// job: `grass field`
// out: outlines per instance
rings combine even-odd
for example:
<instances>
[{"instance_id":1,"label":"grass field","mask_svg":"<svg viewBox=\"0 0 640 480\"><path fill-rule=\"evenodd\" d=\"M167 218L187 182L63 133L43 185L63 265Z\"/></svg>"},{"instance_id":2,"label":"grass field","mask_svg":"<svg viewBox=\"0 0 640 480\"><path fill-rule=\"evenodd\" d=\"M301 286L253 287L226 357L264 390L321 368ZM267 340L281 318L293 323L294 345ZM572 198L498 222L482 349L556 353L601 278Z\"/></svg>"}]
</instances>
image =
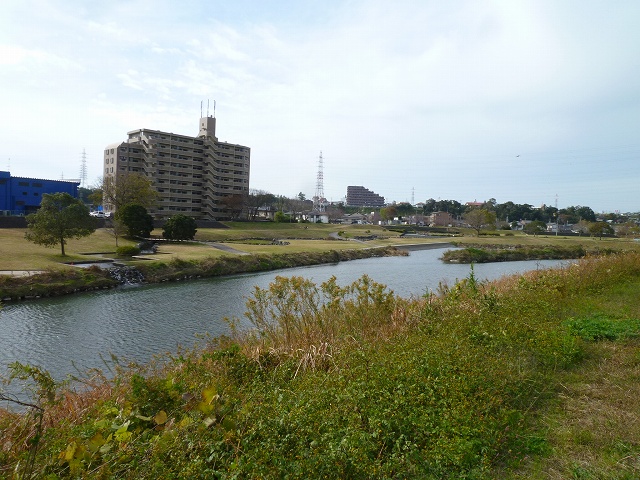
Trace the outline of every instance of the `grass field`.
<instances>
[{"instance_id":1,"label":"grass field","mask_svg":"<svg viewBox=\"0 0 640 480\"><path fill-rule=\"evenodd\" d=\"M582 244L588 249L640 250L640 244L626 239L598 239L587 237L566 237L550 235L530 236L520 234L493 236L474 236L469 231L467 235L452 237L443 236L423 237L401 237L399 233L371 225L346 225L228 222L228 229L198 229L195 240L201 242L223 242L237 251L254 254L265 253L291 253L354 249L383 246L423 243L434 243L454 241L460 244L510 245L515 243L527 245L563 245ZM71 239L66 246L67 256L61 257L59 247L47 248L28 242L24 237L25 229L0 229L0 271L31 270L41 270L51 268L65 268L67 263L99 260L105 258L115 258L116 242L107 229L99 229L89 237L77 240ZM176 258L191 260L230 254L209 245L190 242L178 243L162 243L155 260L170 260ZM377 235L377 239L365 242L353 241L356 236ZM119 246L137 243L125 238L118 238ZM274 239L288 242L288 245L272 245L268 243ZM162 231L156 230L151 235L161 239ZM331 235L339 234L340 240L332 239Z\"/></svg>"}]
</instances>

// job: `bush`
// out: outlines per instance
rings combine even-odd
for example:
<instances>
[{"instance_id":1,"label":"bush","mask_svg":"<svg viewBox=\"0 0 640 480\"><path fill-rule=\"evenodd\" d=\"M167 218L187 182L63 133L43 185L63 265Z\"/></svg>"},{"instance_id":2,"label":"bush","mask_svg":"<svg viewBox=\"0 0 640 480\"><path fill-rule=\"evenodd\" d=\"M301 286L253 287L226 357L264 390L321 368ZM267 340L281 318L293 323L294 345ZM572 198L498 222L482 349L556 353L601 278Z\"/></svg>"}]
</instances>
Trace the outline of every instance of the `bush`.
<instances>
[{"instance_id":1,"label":"bush","mask_svg":"<svg viewBox=\"0 0 640 480\"><path fill-rule=\"evenodd\" d=\"M192 240L197 232L197 227L195 219L178 213L167 220L163 228L163 237L172 240Z\"/></svg>"},{"instance_id":2,"label":"bush","mask_svg":"<svg viewBox=\"0 0 640 480\"><path fill-rule=\"evenodd\" d=\"M131 256L138 255L140 252L140 248L136 246L132 245L128 245L126 246L122 246L117 248L116 252L118 256Z\"/></svg>"}]
</instances>

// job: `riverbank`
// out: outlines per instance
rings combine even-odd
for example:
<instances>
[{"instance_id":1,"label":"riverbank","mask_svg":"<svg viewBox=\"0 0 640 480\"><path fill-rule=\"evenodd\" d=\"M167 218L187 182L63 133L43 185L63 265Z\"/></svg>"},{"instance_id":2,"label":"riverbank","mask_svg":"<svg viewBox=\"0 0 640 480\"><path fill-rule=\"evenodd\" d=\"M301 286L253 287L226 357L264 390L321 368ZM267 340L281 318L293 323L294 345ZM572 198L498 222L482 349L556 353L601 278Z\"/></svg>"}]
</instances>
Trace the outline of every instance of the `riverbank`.
<instances>
[{"instance_id":1,"label":"riverbank","mask_svg":"<svg viewBox=\"0 0 640 480\"><path fill-rule=\"evenodd\" d=\"M584 259L569 268L535 271L485 284L472 276L436 294L412 299L401 299L367 277L343 287L329 281L319 286L301 278L278 277L268 288L256 290L246 306L254 331L234 332L230 338L210 339L206 347L178 352L157 364L120 368L111 381L99 376L87 377L78 392L54 385L41 370L14 366L17 378L35 378L39 393L34 396L32 414L0 413L0 475L100 478L307 478L311 475L332 478L636 478L640 473L640 432L635 421L640 415L637 353L640 335L640 305L635 301L640 283L640 255L631 253Z\"/></svg>"},{"instance_id":2,"label":"riverbank","mask_svg":"<svg viewBox=\"0 0 640 480\"><path fill-rule=\"evenodd\" d=\"M443 256L443 261L449 263L481 263L514 261L531 260L565 260L582 258L589 254L607 254L614 252L611 250L592 249L591 251L581 245L558 246L554 245L534 246L514 245L507 247L503 245L467 245L459 249L447 251Z\"/></svg>"},{"instance_id":3,"label":"riverbank","mask_svg":"<svg viewBox=\"0 0 640 480\"><path fill-rule=\"evenodd\" d=\"M29 275L13 276L0 276L0 299L4 302L35 299L43 297L58 296L116 287L124 283L156 283L273 270L375 257L402 255L408 254L405 250L393 247L375 247L356 250L334 250L318 252L242 255L227 255L190 260L175 258L168 261L159 261L147 260L134 265L120 266L104 269L94 266L86 268L50 270Z\"/></svg>"}]
</instances>

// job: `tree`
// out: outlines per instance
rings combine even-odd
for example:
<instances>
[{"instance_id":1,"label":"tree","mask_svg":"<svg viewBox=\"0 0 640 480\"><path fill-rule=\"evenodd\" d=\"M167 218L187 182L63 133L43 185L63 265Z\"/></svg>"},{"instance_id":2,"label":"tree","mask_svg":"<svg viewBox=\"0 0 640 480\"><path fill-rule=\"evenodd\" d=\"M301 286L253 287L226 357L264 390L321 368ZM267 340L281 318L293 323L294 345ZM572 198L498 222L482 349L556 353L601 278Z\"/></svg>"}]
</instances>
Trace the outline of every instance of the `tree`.
<instances>
[{"instance_id":1,"label":"tree","mask_svg":"<svg viewBox=\"0 0 640 480\"><path fill-rule=\"evenodd\" d=\"M228 195L222 198L219 203L229 214L232 219L239 219L242 215L246 201L246 195L238 193Z\"/></svg>"},{"instance_id":2,"label":"tree","mask_svg":"<svg viewBox=\"0 0 640 480\"><path fill-rule=\"evenodd\" d=\"M540 234L546 232L546 223L542 221L538 220L534 220L527 224L525 226L523 230L525 233L534 235Z\"/></svg>"},{"instance_id":3,"label":"tree","mask_svg":"<svg viewBox=\"0 0 640 480\"><path fill-rule=\"evenodd\" d=\"M278 223L280 223L285 222L290 220L290 217L284 214L285 213L281 211L277 211L274 216L274 221Z\"/></svg>"},{"instance_id":4,"label":"tree","mask_svg":"<svg viewBox=\"0 0 640 480\"><path fill-rule=\"evenodd\" d=\"M90 216L89 211L81 200L75 198L67 193L42 194L42 200L39 210L26 217L28 229L24 236L28 241L48 247L53 247L59 244L61 248L61 255L66 257L65 246L67 239L73 238L78 239L92 234L96 229L96 220Z\"/></svg>"},{"instance_id":5,"label":"tree","mask_svg":"<svg viewBox=\"0 0 640 480\"><path fill-rule=\"evenodd\" d=\"M412 216L415 212L415 207L409 203L405 202L402 202L395 205L396 210L398 215L403 217L407 217Z\"/></svg>"},{"instance_id":6,"label":"tree","mask_svg":"<svg viewBox=\"0 0 640 480\"><path fill-rule=\"evenodd\" d=\"M488 225L495 226L496 220L496 214L493 212L483 208L473 208L465 213L463 216L464 221L473 229L475 230L477 235L479 235L481 229Z\"/></svg>"},{"instance_id":7,"label":"tree","mask_svg":"<svg viewBox=\"0 0 640 480\"><path fill-rule=\"evenodd\" d=\"M191 240L194 238L197 231L197 227L195 219L182 214L177 214L168 219L163 227L163 237L170 240Z\"/></svg>"},{"instance_id":8,"label":"tree","mask_svg":"<svg viewBox=\"0 0 640 480\"><path fill-rule=\"evenodd\" d=\"M102 201L103 205L110 205L112 210L118 211L121 208L127 205L134 204L147 208L154 204L158 195L153 186L151 180L142 174L138 173L123 173L116 176L109 176L104 178L102 184Z\"/></svg>"},{"instance_id":9,"label":"tree","mask_svg":"<svg viewBox=\"0 0 640 480\"><path fill-rule=\"evenodd\" d=\"M423 213L426 215L439 211L447 212L453 216L453 217L457 217L463 214L465 207L460 202L453 200L436 200L431 198L427 200L423 208Z\"/></svg>"},{"instance_id":10,"label":"tree","mask_svg":"<svg viewBox=\"0 0 640 480\"><path fill-rule=\"evenodd\" d=\"M115 240L115 246L118 247L118 241L119 237L127 233L128 229L120 219L113 217L106 220L105 230L113 236Z\"/></svg>"},{"instance_id":11,"label":"tree","mask_svg":"<svg viewBox=\"0 0 640 480\"><path fill-rule=\"evenodd\" d=\"M276 200L276 196L272 194L263 190L251 189L247 197L246 201L248 212L248 216L250 220L255 220L258 215L260 207L272 207Z\"/></svg>"},{"instance_id":12,"label":"tree","mask_svg":"<svg viewBox=\"0 0 640 480\"><path fill-rule=\"evenodd\" d=\"M121 222L126 226L128 235L132 237L141 237L145 238L149 237L154 227L153 224L153 219L144 206L136 204L128 204L116 211L115 220Z\"/></svg>"},{"instance_id":13,"label":"tree","mask_svg":"<svg viewBox=\"0 0 640 480\"><path fill-rule=\"evenodd\" d=\"M627 221L618 227L618 234L624 236L628 237L633 236L637 236L640 232L640 227L635 223L631 221Z\"/></svg>"},{"instance_id":14,"label":"tree","mask_svg":"<svg viewBox=\"0 0 640 480\"><path fill-rule=\"evenodd\" d=\"M561 209L559 213L567 215L570 223L577 223L581 220L592 222L596 222L596 215L590 207L580 206L571 206L564 209Z\"/></svg>"},{"instance_id":15,"label":"tree","mask_svg":"<svg viewBox=\"0 0 640 480\"><path fill-rule=\"evenodd\" d=\"M589 233L593 236L597 236L601 239L603 235L612 235L615 233L614 230L609 223L601 221L599 222L594 222L589 225Z\"/></svg>"},{"instance_id":16,"label":"tree","mask_svg":"<svg viewBox=\"0 0 640 480\"><path fill-rule=\"evenodd\" d=\"M391 206L381 208L380 211L380 215L383 220L388 221L392 220L399 215L398 214L396 207L392 205L389 205Z\"/></svg>"},{"instance_id":17,"label":"tree","mask_svg":"<svg viewBox=\"0 0 640 480\"><path fill-rule=\"evenodd\" d=\"M578 232L580 236L584 233L589 233L590 222L589 222L585 220L580 220L574 225L573 230Z\"/></svg>"}]
</instances>

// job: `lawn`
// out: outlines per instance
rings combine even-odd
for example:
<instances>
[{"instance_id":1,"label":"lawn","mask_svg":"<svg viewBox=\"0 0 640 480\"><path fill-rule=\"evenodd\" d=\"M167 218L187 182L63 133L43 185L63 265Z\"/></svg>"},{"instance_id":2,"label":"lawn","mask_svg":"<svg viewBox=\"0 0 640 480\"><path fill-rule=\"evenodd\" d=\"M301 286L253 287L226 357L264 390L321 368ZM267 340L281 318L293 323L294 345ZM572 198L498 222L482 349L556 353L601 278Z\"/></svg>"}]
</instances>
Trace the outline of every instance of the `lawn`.
<instances>
[{"instance_id":1,"label":"lawn","mask_svg":"<svg viewBox=\"0 0 640 480\"><path fill-rule=\"evenodd\" d=\"M588 249L640 250L640 244L626 239L599 239L587 237L566 237L550 235L530 236L519 233L481 236L475 236L469 232L462 236L449 237L444 235L436 235L428 237L401 237L399 232L387 230L381 226L357 225L296 224L264 222L229 222L227 229L198 229L195 240L201 242L221 242L238 251L254 254L273 253L291 253L354 249L394 245L402 245L422 243L445 243L507 245L516 243L526 245L565 245L582 244ZM0 270L40 270L64 266L69 263L114 258L116 247L115 239L107 229L99 229L89 237L68 241L65 249L67 256L60 256L60 247L48 248L28 242L24 237L25 229L0 229ZM159 254L152 258L158 260L169 260L177 257L187 260L230 254L210 245L187 242L183 243L161 243ZM355 241L356 237L363 237L375 234L376 239L364 242ZM118 245L136 244L133 240L118 238ZM157 238L162 238L162 230L153 230L152 235ZM288 245L271 245L272 240L286 241ZM341 240L331 238L337 234Z\"/></svg>"}]
</instances>

